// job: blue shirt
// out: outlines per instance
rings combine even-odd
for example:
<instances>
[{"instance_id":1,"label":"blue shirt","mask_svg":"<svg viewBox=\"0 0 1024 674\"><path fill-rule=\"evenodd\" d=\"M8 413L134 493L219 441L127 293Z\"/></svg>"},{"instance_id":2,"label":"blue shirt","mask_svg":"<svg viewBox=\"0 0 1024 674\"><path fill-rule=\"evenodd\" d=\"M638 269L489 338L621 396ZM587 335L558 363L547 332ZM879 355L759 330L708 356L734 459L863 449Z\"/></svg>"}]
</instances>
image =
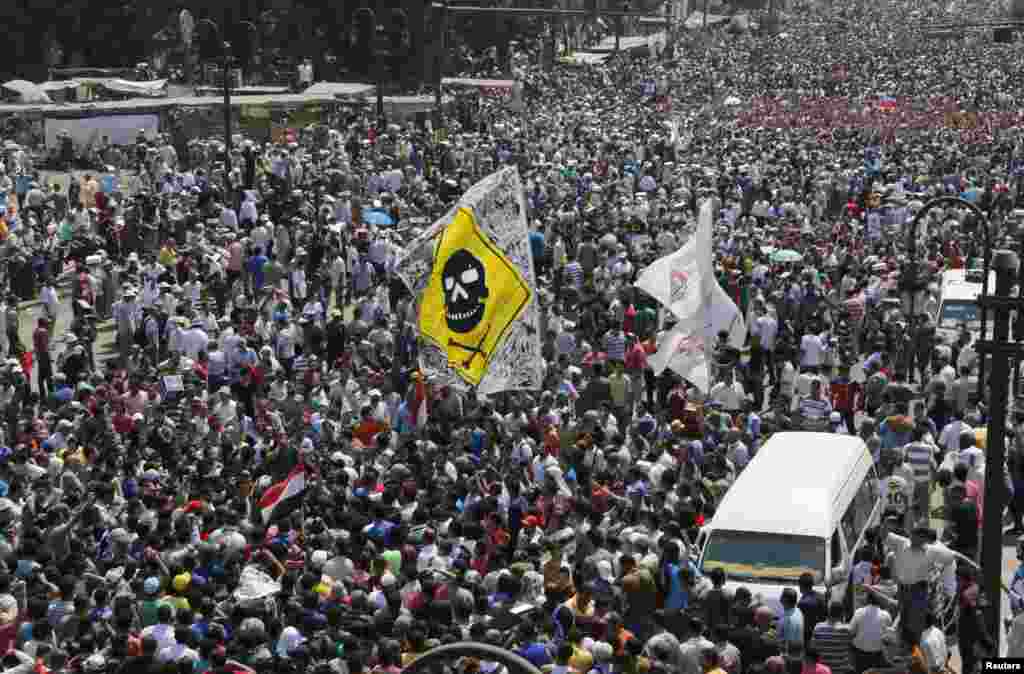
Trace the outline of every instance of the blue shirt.
<instances>
[{"instance_id":1,"label":"blue shirt","mask_svg":"<svg viewBox=\"0 0 1024 674\"><path fill-rule=\"evenodd\" d=\"M536 667L541 668L552 663L552 658L545 645L539 642L535 642L527 645L516 652L530 662Z\"/></svg>"},{"instance_id":2,"label":"blue shirt","mask_svg":"<svg viewBox=\"0 0 1024 674\"><path fill-rule=\"evenodd\" d=\"M780 648L785 652L787 645L790 650L802 648L804 639L804 619L802 611L795 606L794 608L784 610L778 634Z\"/></svg>"},{"instance_id":3,"label":"blue shirt","mask_svg":"<svg viewBox=\"0 0 1024 674\"><path fill-rule=\"evenodd\" d=\"M537 231L529 233L529 240L532 254L535 261L542 259L545 251L545 238L543 234Z\"/></svg>"},{"instance_id":4,"label":"blue shirt","mask_svg":"<svg viewBox=\"0 0 1024 674\"><path fill-rule=\"evenodd\" d=\"M684 591L679 575L680 575L680 565L668 563L666 567L669 583L667 594L665 598L665 609L672 609L685 610L688 606L688 593Z\"/></svg>"},{"instance_id":5,"label":"blue shirt","mask_svg":"<svg viewBox=\"0 0 1024 674\"><path fill-rule=\"evenodd\" d=\"M263 255L254 255L249 262L249 271L254 275L254 285L257 289L261 289L264 283L264 273L263 269L268 261L267 257Z\"/></svg>"}]
</instances>

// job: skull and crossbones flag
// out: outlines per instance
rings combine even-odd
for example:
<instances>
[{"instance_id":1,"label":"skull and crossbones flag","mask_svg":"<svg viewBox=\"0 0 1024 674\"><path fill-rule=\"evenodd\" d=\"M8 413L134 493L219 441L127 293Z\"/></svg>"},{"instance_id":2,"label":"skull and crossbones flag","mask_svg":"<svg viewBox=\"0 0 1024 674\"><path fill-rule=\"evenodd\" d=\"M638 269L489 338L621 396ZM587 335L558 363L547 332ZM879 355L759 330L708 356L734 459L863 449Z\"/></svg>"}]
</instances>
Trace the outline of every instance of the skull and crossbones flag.
<instances>
[{"instance_id":1,"label":"skull and crossbones flag","mask_svg":"<svg viewBox=\"0 0 1024 674\"><path fill-rule=\"evenodd\" d=\"M533 263L529 243L525 199L517 169L513 167L496 172L471 187L447 214L408 246L396 269L416 297L421 369L431 380L452 385L476 386L480 393L539 388L542 381L540 343Z\"/></svg>"}]
</instances>

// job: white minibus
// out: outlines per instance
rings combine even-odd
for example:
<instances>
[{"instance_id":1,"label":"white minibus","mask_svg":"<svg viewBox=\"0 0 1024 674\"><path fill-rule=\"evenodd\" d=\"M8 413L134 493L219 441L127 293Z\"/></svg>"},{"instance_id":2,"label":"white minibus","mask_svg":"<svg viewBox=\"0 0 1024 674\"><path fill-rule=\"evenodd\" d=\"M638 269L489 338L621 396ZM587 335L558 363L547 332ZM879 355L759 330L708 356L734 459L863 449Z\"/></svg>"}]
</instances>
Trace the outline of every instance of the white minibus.
<instances>
[{"instance_id":1,"label":"white minibus","mask_svg":"<svg viewBox=\"0 0 1024 674\"><path fill-rule=\"evenodd\" d=\"M855 552L863 545L866 530L877 523L880 513L878 478L872 457L865 443L857 436L807 432L785 432L772 435L726 492L709 523L700 531L698 566L704 574L717 567L726 572L726 590L744 586L781 614L780 594L785 587L796 587L801 574L811 573L817 589L834 602L853 603L846 590Z\"/></svg>"}]
</instances>

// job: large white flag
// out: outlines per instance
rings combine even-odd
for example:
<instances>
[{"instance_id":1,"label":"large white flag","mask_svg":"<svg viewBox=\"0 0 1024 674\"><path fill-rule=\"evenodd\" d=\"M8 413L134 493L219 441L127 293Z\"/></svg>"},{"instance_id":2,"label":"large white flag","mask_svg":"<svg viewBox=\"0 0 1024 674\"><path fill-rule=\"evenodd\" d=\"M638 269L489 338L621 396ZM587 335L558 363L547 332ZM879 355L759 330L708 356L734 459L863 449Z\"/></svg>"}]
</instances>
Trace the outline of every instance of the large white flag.
<instances>
[{"instance_id":1,"label":"large white flag","mask_svg":"<svg viewBox=\"0 0 1024 674\"><path fill-rule=\"evenodd\" d=\"M720 332L725 331L729 336L728 342L733 348L742 349L747 337L747 329L745 321L739 309L733 300L721 286L716 279L712 277L711 282L712 288L708 299L705 337L708 343L713 343Z\"/></svg>"},{"instance_id":2,"label":"large white flag","mask_svg":"<svg viewBox=\"0 0 1024 674\"><path fill-rule=\"evenodd\" d=\"M729 336L728 343L735 348L742 348L747 336L745 322L738 308L714 277L711 246L711 236L714 200L707 200L701 207L697 233L679 251L656 261L641 273L636 285L660 301L674 314L678 322L674 328L659 338L659 350L648 360L657 375L668 367L705 393L710 389L710 377L708 365L708 348L715 343L718 333L725 331Z\"/></svg>"},{"instance_id":3,"label":"large white flag","mask_svg":"<svg viewBox=\"0 0 1024 674\"><path fill-rule=\"evenodd\" d=\"M659 350L649 358L649 363L657 376L667 368L671 369L703 392L708 392L710 385L708 349L715 343L720 332L725 331L729 334L728 344L737 349L742 348L746 340L747 332L745 322L737 306L719 284L713 277L708 280L712 288L703 308L704 322L703 329L699 329L694 321L679 322L669 331L658 338Z\"/></svg>"},{"instance_id":4,"label":"large white flag","mask_svg":"<svg viewBox=\"0 0 1024 674\"><path fill-rule=\"evenodd\" d=\"M640 272L635 285L659 301L681 321L689 322L695 320L703 322L701 314L705 297L711 288L705 285L705 279L712 278L713 270L711 246L713 201L709 199L704 202L700 210L697 231L678 251L657 260Z\"/></svg>"},{"instance_id":5,"label":"large white flag","mask_svg":"<svg viewBox=\"0 0 1024 674\"><path fill-rule=\"evenodd\" d=\"M707 392L710 386L706 344L703 336L700 332L694 333L690 327L682 324L677 324L673 329L658 336L659 350L651 355L648 361L655 374L659 375L668 367L703 392Z\"/></svg>"}]
</instances>

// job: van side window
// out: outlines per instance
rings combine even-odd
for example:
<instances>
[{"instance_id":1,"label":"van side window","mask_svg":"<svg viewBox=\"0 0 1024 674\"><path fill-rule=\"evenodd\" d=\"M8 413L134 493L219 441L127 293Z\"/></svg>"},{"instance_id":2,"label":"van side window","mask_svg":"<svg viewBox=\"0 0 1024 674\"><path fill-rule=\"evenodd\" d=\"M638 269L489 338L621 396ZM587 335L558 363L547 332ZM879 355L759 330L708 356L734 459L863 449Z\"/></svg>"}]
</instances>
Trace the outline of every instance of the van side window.
<instances>
[{"instance_id":1,"label":"van side window","mask_svg":"<svg viewBox=\"0 0 1024 674\"><path fill-rule=\"evenodd\" d=\"M857 543L861 533L868 525L878 498L877 474L873 465L869 471L843 517L841 522L847 543L851 548Z\"/></svg>"},{"instance_id":2,"label":"van side window","mask_svg":"<svg viewBox=\"0 0 1024 674\"><path fill-rule=\"evenodd\" d=\"M842 548L840 538L839 530L837 529L833 534L831 540L831 549L830 553L831 557L831 565L834 567L840 565L843 560Z\"/></svg>"}]
</instances>

